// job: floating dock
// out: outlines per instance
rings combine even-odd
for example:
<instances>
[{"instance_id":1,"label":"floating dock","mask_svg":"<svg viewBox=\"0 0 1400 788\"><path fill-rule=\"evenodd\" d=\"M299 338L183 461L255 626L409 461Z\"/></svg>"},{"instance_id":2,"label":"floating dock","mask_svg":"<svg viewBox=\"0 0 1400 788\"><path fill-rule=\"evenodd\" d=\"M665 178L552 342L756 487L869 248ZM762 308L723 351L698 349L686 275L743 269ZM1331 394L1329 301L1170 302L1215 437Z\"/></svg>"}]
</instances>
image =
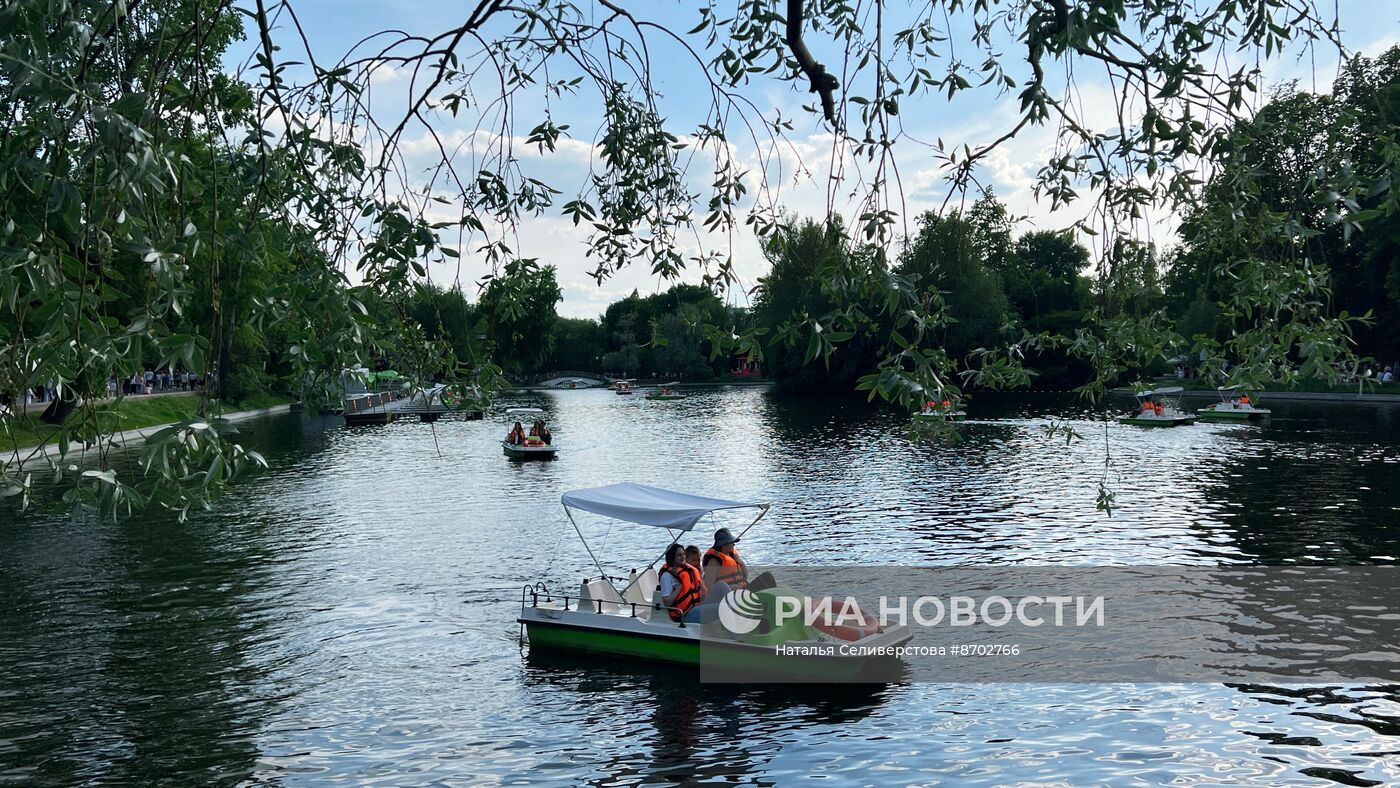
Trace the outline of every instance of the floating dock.
<instances>
[{"instance_id":1,"label":"floating dock","mask_svg":"<svg viewBox=\"0 0 1400 788\"><path fill-rule=\"evenodd\" d=\"M467 420L481 420L485 414L479 410L454 410L443 407L423 406L421 399L410 399L398 400L394 392L373 392L344 398L342 413L347 426L354 426L391 423L401 417L416 416L422 423L433 423L445 414L454 413Z\"/></svg>"}]
</instances>

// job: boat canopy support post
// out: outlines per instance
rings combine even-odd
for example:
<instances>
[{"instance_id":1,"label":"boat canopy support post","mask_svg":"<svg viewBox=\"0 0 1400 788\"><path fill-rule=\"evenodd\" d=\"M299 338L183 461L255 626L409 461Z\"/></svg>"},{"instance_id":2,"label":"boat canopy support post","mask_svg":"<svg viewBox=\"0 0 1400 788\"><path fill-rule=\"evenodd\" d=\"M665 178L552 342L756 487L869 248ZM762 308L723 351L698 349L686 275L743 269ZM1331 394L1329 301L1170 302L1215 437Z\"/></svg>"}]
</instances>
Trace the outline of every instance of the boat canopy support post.
<instances>
[{"instance_id":1,"label":"boat canopy support post","mask_svg":"<svg viewBox=\"0 0 1400 788\"><path fill-rule=\"evenodd\" d=\"M591 549L571 513L569 507L565 506L566 517L567 516L594 563L599 572L600 576L605 576L606 574L596 556Z\"/></svg>"},{"instance_id":2,"label":"boat canopy support post","mask_svg":"<svg viewBox=\"0 0 1400 788\"><path fill-rule=\"evenodd\" d=\"M747 526L741 531L738 538L742 538L745 533L753 527L769 513L771 506L770 504L762 504L760 507L761 510L759 515Z\"/></svg>"}]
</instances>

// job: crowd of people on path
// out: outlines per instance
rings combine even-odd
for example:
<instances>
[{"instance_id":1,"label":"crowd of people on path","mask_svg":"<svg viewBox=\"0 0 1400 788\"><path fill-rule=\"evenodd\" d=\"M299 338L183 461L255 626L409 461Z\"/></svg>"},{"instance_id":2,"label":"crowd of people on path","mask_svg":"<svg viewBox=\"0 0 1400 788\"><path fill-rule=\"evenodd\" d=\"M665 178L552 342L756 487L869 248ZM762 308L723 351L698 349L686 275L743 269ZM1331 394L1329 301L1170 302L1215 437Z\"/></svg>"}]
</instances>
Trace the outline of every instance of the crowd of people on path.
<instances>
[{"instance_id":1,"label":"crowd of people on path","mask_svg":"<svg viewBox=\"0 0 1400 788\"><path fill-rule=\"evenodd\" d=\"M1344 362L1341 366L1341 371L1348 380L1371 379L1381 383L1395 383L1400 375L1400 363L1393 363L1373 366L1369 364L1358 366L1350 362ZM1197 377L1199 373L1194 367L1183 365L1177 365L1174 370L1176 379L1187 380ZM1223 364L1221 372L1228 373L1231 367L1228 361Z\"/></svg>"},{"instance_id":2,"label":"crowd of people on path","mask_svg":"<svg viewBox=\"0 0 1400 788\"><path fill-rule=\"evenodd\" d=\"M123 380L113 376L108 380L108 396L115 397L119 393L125 396L199 390L203 385L202 379L193 372L168 369L154 370L148 368Z\"/></svg>"},{"instance_id":3,"label":"crowd of people on path","mask_svg":"<svg viewBox=\"0 0 1400 788\"><path fill-rule=\"evenodd\" d=\"M1350 362L1345 362L1342 369L1350 378L1357 379L1368 378L1382 383L1396 382L1397 372L1400 368L1400 364L1394 363L1379 365L1364 364L1358 367Z\"/></svg>"},{"instance_id":4,"label":"crowd of people on path","mask_svg":"<svg viewBox=\"0 0 1400 788\"><path fill-rule=\"evenodd\" d=\"M167 368L158 370L147 368L124 379L114 376L109 377L106 388L107 397L142 395L202 390L205 380L195 373ZM34 386L23 391L22 403L24 407L49 403L59 395L57 381ZM13 407L20 398L0 397L2 403Z\"/></svg>"}]
</instances>

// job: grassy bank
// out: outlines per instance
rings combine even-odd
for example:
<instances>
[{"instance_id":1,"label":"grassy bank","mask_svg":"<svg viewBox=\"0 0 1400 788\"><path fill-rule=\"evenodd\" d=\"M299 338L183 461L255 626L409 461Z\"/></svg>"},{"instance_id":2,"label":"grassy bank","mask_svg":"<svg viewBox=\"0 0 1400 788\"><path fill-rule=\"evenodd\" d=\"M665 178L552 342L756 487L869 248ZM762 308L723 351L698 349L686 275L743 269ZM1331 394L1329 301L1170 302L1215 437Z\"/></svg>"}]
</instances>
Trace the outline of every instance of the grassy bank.
<instances>
[{"instance_id":1,"label":"grassy bank","mask_svg":"<svg viewBox=\"0 0 1400 788\"><path fill-rule=\"evenodd\" d=\"M155 426L198 417L202 399L198 392L143 396L100 402L98 406L98 423L104 431L120 431ZM41 422L38 417L42 411L36 407L27 414L21 415L12 422L8 433L0 434L0 452L8 454L40 445L57 431L59 427ZM263 393L243 400L223 403L220 412L227 413L265 408L290 403L291 397L269 393ZM84 418L84 411L77 410L70 418Z\"/></svg>"}]
</instances>

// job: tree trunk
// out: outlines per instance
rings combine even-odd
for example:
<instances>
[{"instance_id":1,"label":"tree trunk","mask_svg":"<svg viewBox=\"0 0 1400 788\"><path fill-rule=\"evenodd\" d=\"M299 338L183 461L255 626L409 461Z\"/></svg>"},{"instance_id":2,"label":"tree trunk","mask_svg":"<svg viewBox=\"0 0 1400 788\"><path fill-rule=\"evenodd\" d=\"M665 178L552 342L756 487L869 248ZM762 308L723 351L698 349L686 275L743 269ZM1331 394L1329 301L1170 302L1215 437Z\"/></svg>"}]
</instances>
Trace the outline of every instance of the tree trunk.
<instances>
[{"instance_id":1,"label":"tree trunk","mask_svg":"<svg viewBox=\"0 0 1400 788\"><path fill-rule=\"evenodd\" d=\"M55 425L61 425L76 407L78 400L69 387L63 387L61 395L54 398L39 417L42 422Z\"/></svg>"}]
</instances>

